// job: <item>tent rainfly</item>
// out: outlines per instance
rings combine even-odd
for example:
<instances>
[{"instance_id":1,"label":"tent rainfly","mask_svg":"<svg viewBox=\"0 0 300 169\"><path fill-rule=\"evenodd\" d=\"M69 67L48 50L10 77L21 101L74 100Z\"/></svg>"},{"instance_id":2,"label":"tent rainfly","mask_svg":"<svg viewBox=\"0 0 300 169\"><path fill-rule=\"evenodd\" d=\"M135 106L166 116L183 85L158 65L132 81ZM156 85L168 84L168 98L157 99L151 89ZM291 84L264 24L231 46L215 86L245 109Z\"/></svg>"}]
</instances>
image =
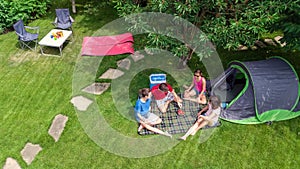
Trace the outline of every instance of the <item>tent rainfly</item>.
<instances>
[{"instance_id":1,"label":"tent rainfly","mask_svg":"<svg viewBox=\"0 0 300 169\"><path fill-rule=\"evenodd\" d=\"M240 124L256 124L274 121L279 121L294 118L300 115L300 104L299 100L300 94L299 79L292 65L284 59L280 57L273 57L266 60L259 61L243 62L235 61L230 63L228 69L221 75L217 78L211 81L211 93L220 96L222 101L228 104L221 114L221 119Z\"/></svg>"}]
</instances>

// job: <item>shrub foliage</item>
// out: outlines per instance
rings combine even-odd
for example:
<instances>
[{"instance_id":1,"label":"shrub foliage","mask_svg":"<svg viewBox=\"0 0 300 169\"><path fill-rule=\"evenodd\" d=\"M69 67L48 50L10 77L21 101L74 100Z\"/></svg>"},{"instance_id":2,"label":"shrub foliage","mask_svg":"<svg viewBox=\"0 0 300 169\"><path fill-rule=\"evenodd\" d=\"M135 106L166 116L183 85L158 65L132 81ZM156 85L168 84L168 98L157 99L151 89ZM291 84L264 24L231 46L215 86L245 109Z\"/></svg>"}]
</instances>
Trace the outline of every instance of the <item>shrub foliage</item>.
<instances>
[{"instance_id":1,"label":"shrub foliage","mask_svg":"<svg viewBox=\"0 0 300 169\"><path fill-rule=\"evenodd\" d=\"M10 27L18 20L22 19L25 23L29 21L30 20L32 20L36 19L45 14L50 3L50 0L1 0L0 3L0 33L3 33L6 29Z\"/></svg>"},{"instance_id":2,"label":"shrub foliage","mask_svg":"<svg viewBox=\"0 0 300 169\"><path fill-rule=\"evenodd\" d=\"M260 1L238 0L167 0L153 0L149 1L145 0L110 0L115 4L115 8L120 16L126 16L135 13L140 13L148 11L167 13L183 18L200 28L217 47L221 47L227 49L237 49L241 44L250 47L255 44L256 40L260 39L261 35L270 31L270 28L284 16L286 15L290 16L285 12L293 10L295 13L299 13L299 0L268 0ZM177 49L175 53L185 53L192 54L191 49L188 49L177 42L174 48L174 43L166 43L166 37L161 37L159 34L154 36L148 36L148 44L155 47L160 45L163 46L172 46L173 49ZM289 27L291 32L294 33L294 29L298 29L298 27ZM300 18L293 17L294 21ZM284 19L284 23L288 20Z\"/></svg>"}]
</instances>

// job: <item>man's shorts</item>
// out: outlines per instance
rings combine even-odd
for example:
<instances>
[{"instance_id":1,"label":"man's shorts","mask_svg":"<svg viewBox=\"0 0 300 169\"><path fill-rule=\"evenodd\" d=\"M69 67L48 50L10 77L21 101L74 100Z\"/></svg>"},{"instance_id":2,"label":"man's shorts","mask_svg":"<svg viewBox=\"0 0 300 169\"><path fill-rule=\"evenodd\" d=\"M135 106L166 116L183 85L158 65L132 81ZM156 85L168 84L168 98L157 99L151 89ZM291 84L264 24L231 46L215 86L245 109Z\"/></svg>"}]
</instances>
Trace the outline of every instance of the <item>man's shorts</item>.
<instances>
[{"instance_id":1,"label":"man's shorts","mask_svg":"<svg viewBox=\"0 0 300 169\"><path fill-rule=\"evenodd\" d=\"M159 108L163 107L168 100L174 101L172 100L174 100L174 96L173 93L169 92L168 92L167 96L162 99L158 100L156 100L156 103Z\"/></svg>"}]
</instances>

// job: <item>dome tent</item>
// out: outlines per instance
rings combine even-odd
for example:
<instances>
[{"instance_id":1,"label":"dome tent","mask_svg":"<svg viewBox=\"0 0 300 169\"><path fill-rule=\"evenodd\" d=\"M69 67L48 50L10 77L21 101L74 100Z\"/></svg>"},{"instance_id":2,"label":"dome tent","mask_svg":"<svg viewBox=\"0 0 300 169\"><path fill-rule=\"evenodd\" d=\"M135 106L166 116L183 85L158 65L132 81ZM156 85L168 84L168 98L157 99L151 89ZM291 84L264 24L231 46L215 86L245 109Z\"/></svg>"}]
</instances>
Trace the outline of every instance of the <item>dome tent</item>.
<instances>
[{"instance_id":1,"label":"dome tent","mask_svg":"<svg viewBox=\"0 0 300 169\"><path fill-rule=\"evenodd\" d=\"M220 118L231 122L243 124L255 124L273 121L278 121L290 119L300 115L300 104L299 100L300 94L299 79L293 67L284 59L280 57L273 57L266 60L246 62L235 61L230 63L229 68L221 75L217 78L211 81L211 94L218 95L221 97L222 102L226 102L228 105L222 112Z\"/></svg>"}]
</instances>

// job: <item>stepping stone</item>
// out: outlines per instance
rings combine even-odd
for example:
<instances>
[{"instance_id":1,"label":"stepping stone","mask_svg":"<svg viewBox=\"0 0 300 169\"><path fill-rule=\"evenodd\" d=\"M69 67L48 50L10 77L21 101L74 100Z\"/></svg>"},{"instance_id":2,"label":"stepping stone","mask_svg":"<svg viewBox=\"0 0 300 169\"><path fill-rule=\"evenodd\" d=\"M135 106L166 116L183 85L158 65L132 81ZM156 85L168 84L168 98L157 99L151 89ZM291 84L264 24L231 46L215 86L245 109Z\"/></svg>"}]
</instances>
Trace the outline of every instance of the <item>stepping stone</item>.
<instances>
[{"instance_id":1,"label":"stepping stone","mask_svg":"<svg viewBox=\"0 0 300 169\"><path fill-rule=\"evenodd\" d=\"M273 39L282 47L286 46L286 42L283 43L279 40L284 37L281 36L277 36Z\"/></svg>"},{"instance_id":2,"label":"stepping stone","mask_svg":"<svg viewBox=\"0 0 300 169\"><path fill-rule=\"evenodd\" d=\"M118 67L128 70L130 69L131 62L130 61L128 58L124 58L126 59L120 60L117 62Z\"/></svg>"},{"instance_id":3,"label":"stepping stone","mask_svg":"<svg viewBox=\"0 0 300 169\"><path fill-rule=\"evenodd\" d=\"M38 144L27 143L21 152L21 155L23 159L27 164L28 165L30 165L32 161L33 161L35 157L42 149Z\"/></svg>"},{"instance_id":4,"label":"stepping stone","mask_svg":"<svg viewBox=\"0 0 300 169\"><path fill-rule=\"evenodd\" d=\"M251 50L257 50L259 48L256 46L251 46Z\"/></svg>"},{"instance_id":5,"label":"stepping stone","mask_svg":"<svg viewBox=\"0 0 300 169\"><path fill-rule=\"evenodd\" d=\"M71 100L71 102L78 110L82 111L86 111L89 106L93 101L82 96L76 96L75 98L74 96Z\"/></svg>"},{"instance_id":6,"label":"stepping stone","mask_svg":"<svg viewBox=\"0 0 300 169\"><path fill-rule=\"evenodd\" d=\"M149 55L153 55L153 52L150 51L150 49L146 48L144 49L147 54Z\"/></svg>"},{"instance_id":7,"label":"stepping stone","mask_svg":"<svg viewBox=\"0 0 300 169\"><path fill-rule=\"evenodd\" d=\"M65 125L68 120L68 117L61 114L57 114L52 122L52 124L48 131L48 134L54 138L54 139L56 143L59 139L64 129Z\"/></svg>"},{"instance_id":8,"label":"stepping stone","mask_svg":"<svg viewBox=\"0 0 300 169\"><path fill-rule=\"evenodd\" d=\"M85 87L87 88L82 89L82 91L92 94L100 95L109 88L110 84L111 83L95 83L91 84L92 85Z\"/></svg>"},{"instance_id":9,"label":"stepping stone","mask_svg":"<svg viewBox=\"0 0 300 169\"><path fill-rule=\"evenodd\" d=\"M5 165L4 164L3 169L21 169L21 168L17 161L14 159L10 157L9 156L6 160Z\"/></svg>"},{"instance_id":10,"label":"stepping stone","mask_svg":"<svg viewBox=\"0 0 300 169\"><path fill-rule=\"evenodd\" d=\"M248 50L248 47L243 45L239 45L238 50L239 51Z\"/></svg>"},{"instance_id":11,"label":"stepping stone","mask_svg":"<svg viewBox=\"0 0 300 169\"><path fill-rule=\"evenodd\" d=\"M125 73L117 69L115 69L109 68L106 72L99 77L99 79L115 79L123 75Z\"/></svg>"},{"instance_id":12,"label":"stepping stone","mask_svg":"<svg viewBox=\"0 0 300 169\"><path fill-rule=\"evenodd\" d=\"M256 42L255 40L255 45L256 45L261 48L263 48L268 47L262 42L257 40Z\"/></svg>"},{"instance_id":13,"label":"stepping stone","mask_svg":"<svg viewBox=\"0 0 300 169\"><path fill-rule=\"evenodd\" d=\"M275 42L271 39L264 39L264 42L269 45L276 46L277 46Z\"/></svg>"},{"instance_id":14,"label":"stepping stone","mask_svg":"<svg viewBox=\"0 0 300 169\"><path fill-rule=\"evenodd\" d=\"M138 51L133 54L131 54L131 56L134 61L135 62L136 62L144 58L144 55L142 54Z\"/></svg>"}]
</instances>

